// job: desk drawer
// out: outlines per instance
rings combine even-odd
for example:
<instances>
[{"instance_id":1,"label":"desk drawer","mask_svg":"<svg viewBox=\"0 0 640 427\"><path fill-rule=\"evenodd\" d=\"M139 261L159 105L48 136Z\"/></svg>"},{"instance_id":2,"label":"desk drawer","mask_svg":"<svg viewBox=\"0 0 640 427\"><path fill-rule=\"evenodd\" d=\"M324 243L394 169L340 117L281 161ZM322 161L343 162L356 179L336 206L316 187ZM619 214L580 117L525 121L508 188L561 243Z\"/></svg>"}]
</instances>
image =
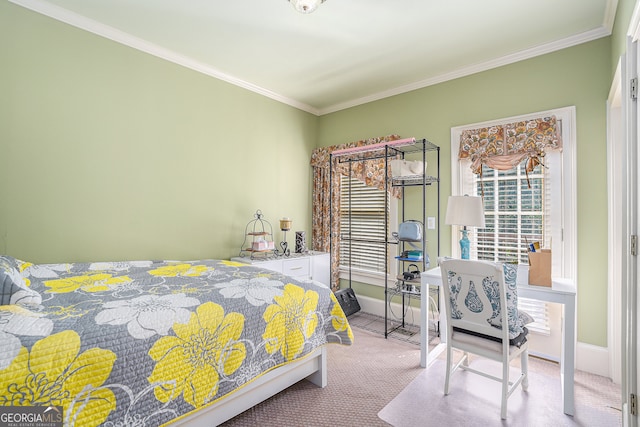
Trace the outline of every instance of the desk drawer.
<instances>
[{"instance_id":1,"label":"desk drawer","mask_svg":"<svg viewBox=\"0 0 640 427\"><path fill-rule=\"evenodd\" d=\"M283 274L295 277L310 277L310 265L308 257L303 259L297 259L283 260Z\"/></svg>"}]
</instances>

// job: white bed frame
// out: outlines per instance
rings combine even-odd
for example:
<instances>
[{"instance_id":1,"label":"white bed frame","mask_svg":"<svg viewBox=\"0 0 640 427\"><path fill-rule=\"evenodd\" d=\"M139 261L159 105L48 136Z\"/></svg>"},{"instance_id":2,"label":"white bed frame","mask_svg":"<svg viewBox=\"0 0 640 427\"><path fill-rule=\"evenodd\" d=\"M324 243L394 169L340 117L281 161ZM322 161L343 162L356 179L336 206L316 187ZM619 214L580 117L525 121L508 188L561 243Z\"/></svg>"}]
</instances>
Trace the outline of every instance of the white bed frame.
<instances>
[{"instance_id":1,"label":"white bed frame","mask_svg":"<svg viewBox=\"0 0 640 427\"><path fill-rule=\"evenodd\" d=\"M211 406L202 409L186 417L176 421L175 425L194 427L209 427L218 425L232 418L303 379L307 379L319 387L324 388L327 384L326 346L322 346L300 360L277 368L260 377Z\"/></svg>"}]
</instances>

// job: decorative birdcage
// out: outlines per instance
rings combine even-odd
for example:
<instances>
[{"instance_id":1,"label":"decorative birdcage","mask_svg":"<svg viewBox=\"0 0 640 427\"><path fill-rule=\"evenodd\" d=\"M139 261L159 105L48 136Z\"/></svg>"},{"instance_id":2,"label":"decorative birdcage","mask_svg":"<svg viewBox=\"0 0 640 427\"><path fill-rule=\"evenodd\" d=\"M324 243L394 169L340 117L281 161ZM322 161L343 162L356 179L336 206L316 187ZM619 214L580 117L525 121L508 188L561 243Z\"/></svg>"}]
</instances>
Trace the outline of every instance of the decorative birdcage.
<instances>
[{"instance_id":1,"label":"decorative birdcage","mask_svg":"<svg viewBox=\"0 0 640 427\"><path fill-rule=\"evenodd\" d=\"M239 256L253 259L274 257L278 255L273 238L273 233L271 224L264 218L262 212L258 209L254 215L255 219L249 222L245 229L245 237L240 252Z\"/></svg>"}]
</instances>

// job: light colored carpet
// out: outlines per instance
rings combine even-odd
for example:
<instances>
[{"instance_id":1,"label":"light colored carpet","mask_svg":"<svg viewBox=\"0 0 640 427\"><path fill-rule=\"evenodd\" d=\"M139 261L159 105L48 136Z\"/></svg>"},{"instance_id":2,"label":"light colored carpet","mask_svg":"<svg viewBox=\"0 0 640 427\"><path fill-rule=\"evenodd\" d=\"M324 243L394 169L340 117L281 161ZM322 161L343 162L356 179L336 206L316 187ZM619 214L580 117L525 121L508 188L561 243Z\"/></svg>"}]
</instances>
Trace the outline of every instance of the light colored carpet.
<instances>
[{"instance_id":1,"label":"light colored carpet","mask_svg":"<svg viewBox=\"0 0 640 427\"><path fill-rule=\"evenodd\" d=\"M331 344L327 346L328 385L324 388L319 388L307 381L301 381L223 424L224 427L258 426L263 427L280 427L284 426L307 427L364 426L371 427L389 425L377 417L377 413L423 370L419 366L419 347L402 341L387 339L377 334L353 327L355 337L353 346Z\"/></svg>"},{"instance_id":2,"label":"light colored carpet","mask_svg":"<svg viewBox=\"0 0 640 427\"><path fill-rule=\"evenodd\" d=\"M223 424L224 427L258 426L263 427L333 427L337 426L354 427L388 427L389 423L377 416L392 400L398 404L400 393L408 399L402 416L407 419L427 407L421 400L427 389L412 392L408 394L403 392L419 376L432 372L432 368L426 371L419 367L420 354L418 345L394 337L400 334L392 334L388 340L383 337L384 325L373 316L357 315L349 317L350 324L353 318L355 341L352 346L328 345L328 384L323 390L306 381L299 382ZM620 415L610 407L620 407L620 388L612 383L609 379L576 371L576 401L583 405L596 408L602 406ZM550 384L559 387L559 368L556 363L530 358L530 371L552 378ZM459 426L448 422L448 413L442 410L438 416L442 418L440 427ZM442 383L435 379L433 387L441 393L435 396L441 398ZM366 323L367 331L355 325L359 320ZM491 416L492 421L499 420L499 408ZM535 427L545 427L545 424L531 425ZM410 427L422 427L419 422ZM562 415L560 409L552 413ZM585 426L599 426L585 422ZM531 380L530 391L535 386Z\"/></svg>"},{"instance_id":3,"label":"light colored carpet","mask_svg":"<svg viewBox=\"0 0 640 427\"><path fill-rule=\"evenodd\" d=\"M589 406L585 405L584 392L576 393L576 414L572 417L563 414L560 380L558 374L550 376L543 372L545 369L532 370L530 365L528 393L519 388L514 391L508 402L507 422L500 419L500 383L473 373L461 371L456 372L451 379L449 396L443 396L446 361L439 359L428 369L419 374L413 381L378 414L380 418L395 427L436 426L534 426L538 427L579 426L609 427L622 425L620 412L610 406L610 396L601 393L601 399L589 399ZM484 359L476 359L470 364L482 370L489 370L500 376L501 364ZM540 368L542 362L530 359L534 368ZM513 376L517 377L519 370L513 367Z\"/></svg>"}]
</instances>

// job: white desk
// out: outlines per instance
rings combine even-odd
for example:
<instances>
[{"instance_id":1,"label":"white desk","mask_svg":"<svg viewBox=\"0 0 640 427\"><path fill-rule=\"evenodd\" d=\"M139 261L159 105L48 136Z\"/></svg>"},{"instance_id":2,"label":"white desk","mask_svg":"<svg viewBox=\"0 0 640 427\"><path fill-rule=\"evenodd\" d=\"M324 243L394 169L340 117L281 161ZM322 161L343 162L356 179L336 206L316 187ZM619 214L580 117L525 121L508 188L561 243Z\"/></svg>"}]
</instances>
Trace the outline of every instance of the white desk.
<instances>
[{"instance_id":1,"label":"white desk","mask_svg":"<svg viewBox=\"0 0 640 427\"><path fill-rule=\"evenodd\" d=\"M528 266L520 265L518 271L518 296L536 300L563 304L562 346L560 363L564 413L573 416L574 412L574 379L576 335L576 287L572 280L559 278L552 278L552 287L533 286L528 284ZM437 267L422 273L421 278L422 291L421 296L421 306L423 310L420 321L421 337L421 352L420 365L425 368L431 365L438 355L446 349L446 317L444 311L440 315L440 327L441 343L430 353L428 347L429 338L428 317L429 319L428 285L442 286L441 269Z\"/></svg>"}]
</instances>

